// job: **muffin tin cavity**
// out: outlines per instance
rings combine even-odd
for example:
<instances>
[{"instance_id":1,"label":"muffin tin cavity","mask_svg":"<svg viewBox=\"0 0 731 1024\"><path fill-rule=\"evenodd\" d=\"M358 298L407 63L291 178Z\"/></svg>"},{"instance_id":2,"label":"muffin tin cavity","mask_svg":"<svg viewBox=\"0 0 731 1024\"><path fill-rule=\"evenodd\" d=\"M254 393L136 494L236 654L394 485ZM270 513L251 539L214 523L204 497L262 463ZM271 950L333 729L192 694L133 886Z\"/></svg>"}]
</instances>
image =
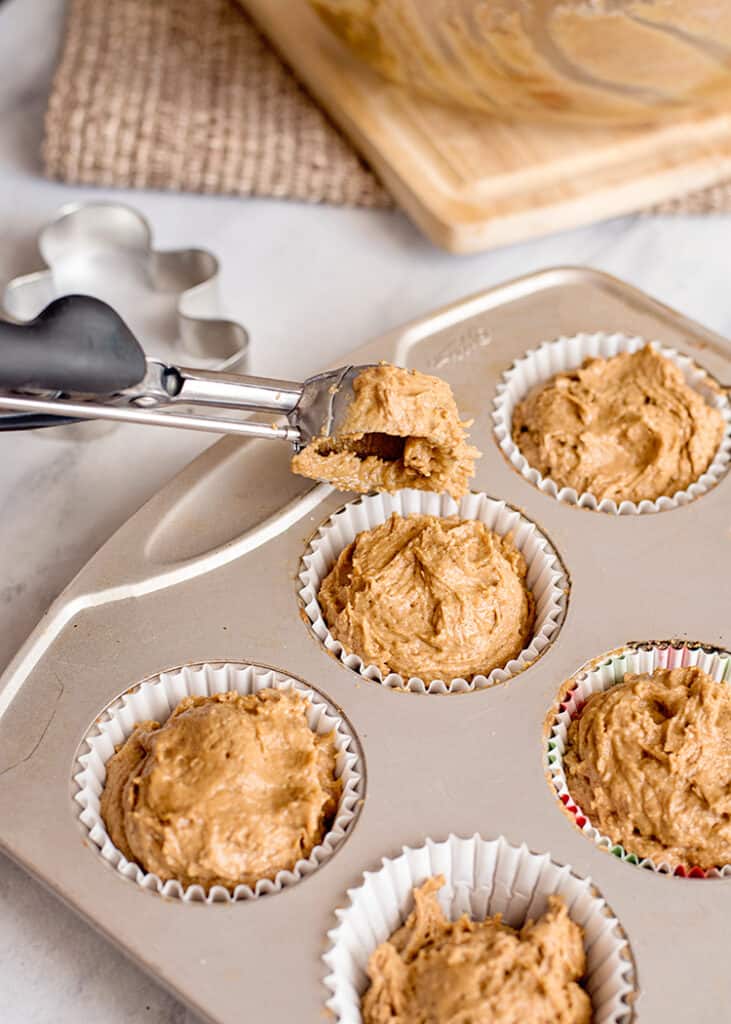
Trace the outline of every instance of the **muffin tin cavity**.
<instances>
[{"instance_id":1,"label":"muffin tin cavity","mask_svg":"<svg viewBox=\"0 0 731 1024\"><path fill-rule=\"evenodd\" d=\"M482 689L511 678L529 667L555 640L564 619L568 599L569 581L560 559L550 542L531 521L503 501L494 500L481 493L469 493L457 504L448 496L413 490L404 490L391 494L375 494L359 498L345 505L322 524L306 548L301 564L299 597L313 632L328 652L338 657L345 666L360 676L388 687L429 694L457 693ZM526 583L535 598L536 616L532 639L519 656L489 674L448 680L413 677L406 679L394 672L384 676L378 666L365 664L357 654L346 650L330 633L318 601L320 586L341 553L359 533L384 523L393 512L404 516L414 513L443 517L451 516L480 521L500 536L511 535L514 545L522 554L528 566Z\"/></svg>"},{"instance_id":2,"label":"muffin tin cavity","mask_svg":"<svg viewBox=\"0 0 731 1024\"><path fill-rule=\"evenodd\" d=\"M579 830L599 847L611 853L623 862L648 869L656 873L695 878L716 877L731 877L731 864L723 864L709 870L692 865L672 867L668 862L639 856L597 829L572 797L568 787L564 764L569 725L580 714L590 695L609 689L623 680L626 674L651 673L657 669L669 669L697 666L718 682L731 683L731 654L725 650L700 644L670 641L632 644L590 661L563 685L545 723L545 752L549 780L563 809Z\"/></svg>"},{"instance_id":3,"label":"muffin tin cavity","mask_svg":"<svg viewBox=\"0 0 731 1024\"><path fill-rule=\"evenodd\" d=\"M413 906L412 891L430 877L442 874L446 881L438 896L443 910L452 921L465 912L478 921L501 912L506 924L519 929L528 918L535 920L546 910L549 895L561 895L571 917L583 930L588 967L582 983L592 1000L593 1024L627 1024L633 1017L633 1004L636 993L636 974L630 947L622 929L605 900L589 880L578 877L567 867L554 863L548 854L533 854L525 845L513 846L504 837L488 840L476 835L465 839L451 834L444 842L427 839L421 848L404 848L400 856L383 860L379 870L364 873L362 885L348 891L349 905L337 911L338 925L328 934L332 945L324 957L328 972L324 982L332 994L327 1003L338 1024L361 1024L360 1000L368 985L367 966L371 953L403 924Z\"/></svg>"},{"instance_id":4,"label":"muffin tin cavity","mask_svg":"<svg viewBox=\"0 0 731 1024\"><path fill-rule=\"evenodd\" d=\"M615 502L607 498L600 500L589 492L578 493L572 488L559 486L530 465L512 438L512 421L514 408L535 387L546 382L557 374L576 369L589 357L609 358L623 352L634 353L647 344L646 339L618 334L594 333L563 337L542 344L515 361L498 384L493 410L494 433L499 447L512 467L539 490L564 503L610 514L630 515L665 511L684 505L706 493L720 481L727 471L731 460L731 405L728 397L713 378L688 357L657 342L650 343L658 352L679 367L687 385L700 394L709 405L719 409L725 421L723 440L713 460L704 473L685 490L653 500Z\"/></svg>"},{"instance_id":5,"label":"muffin tin cavity","mask_svg":"<svg viewBox=\"0 0 731 1024\"><path fill-rule=\"evenodd\" d=\"M319 691L300 680L268 667L243 663L206 663L183 666L144 680L111 702L91 725L77 752L73 779L76 789L74 798L80 820L92 848L122 875L147 890L169 898L209 903L249 900L280 891L312 873L325 863L352 830L364 799L365 779L362 750L350 724ZM313 732L323 735L334 730L337 751L336 774L342 783L342 792L335 818L329 831L306 859L299 860L292 871L281 871L272 879L260 879L254 887L239 885L232 891L219 885L206 890L200 885L183 886L175 880L164 881L126 859L111 841L100 813L100 799L106 776L106 763L120 744L131 734L137 721L153 720L163 723L185 696L207 696L228 691L248 695L267 688L298 692L309 702L308 723Z\"/></svg>"}]
</instances>

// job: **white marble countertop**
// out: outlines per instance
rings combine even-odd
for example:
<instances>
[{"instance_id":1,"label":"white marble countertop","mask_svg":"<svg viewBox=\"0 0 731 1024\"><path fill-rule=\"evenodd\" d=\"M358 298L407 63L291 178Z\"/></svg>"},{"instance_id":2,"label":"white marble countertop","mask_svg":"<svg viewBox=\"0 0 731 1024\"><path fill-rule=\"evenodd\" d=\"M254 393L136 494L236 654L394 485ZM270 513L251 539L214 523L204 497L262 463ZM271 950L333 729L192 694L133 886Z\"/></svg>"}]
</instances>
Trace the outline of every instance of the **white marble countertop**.
<instances>
[{"instance_id":1,"label":"white marble countertop","mask_svg":"<svg viewBox=\"0 0 731 1024\"><path fill-rule=\"evenodd\" d=\"M245 323L252 334L251 371L295 378L322 367L366 339L451 300L525 272L556 264L587 264L619 275L722 333L731 335L731 297L728 274L731 217L625 218L481 255L456 257L435 250L400 213L345 210L266 200L242 200L144 193L124 194L59 186L42 180L39 159L43 113L60 32L63 0L0 0L0 289L12 276L38 267L35 239L40 226L65 202L86 198L116 198L132 203L150 218L160 247L199 245L216 251L223 264L222 291L229 313ZM82 443L41 436L43 432L0 435L0 669L5 665L51 601L100 544L163 483L212 440L212 436L157 429L142 437L138 427L121 426L101 437ZM0 855L0 1019L5 1024L93 1021L115 1024L192 1022L195 1018L14 865Z\"/></svg>"}]
</instances>

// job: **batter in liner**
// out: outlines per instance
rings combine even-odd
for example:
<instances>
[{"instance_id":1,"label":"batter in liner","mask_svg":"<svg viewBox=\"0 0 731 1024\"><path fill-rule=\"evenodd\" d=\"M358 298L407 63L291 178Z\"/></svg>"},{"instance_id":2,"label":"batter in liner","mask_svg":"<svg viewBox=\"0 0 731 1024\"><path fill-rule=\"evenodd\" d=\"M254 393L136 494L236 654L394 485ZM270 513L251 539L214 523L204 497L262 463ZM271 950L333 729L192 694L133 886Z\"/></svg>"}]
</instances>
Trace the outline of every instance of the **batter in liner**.
<instances>
[{"instance_id":1,"label":"batter in liner","mask_svg":"<svg viewBox=\"0 0 731 1024\"><path fill-rule=\"evenodd\" d=\"M512 417L512 438L530 465L561 488L572 488L579 494L587 491L600 500L629 501L655 500L686 489L706 471L718 451L725 430L722 414L685 383L681 370L649 345L632 354L622 353L608 359L587 359L580 369L556 375L517 404Z\"/></svg>"},{"instance_id":2,"label":"batter in liner","mask_svg":"<svg viewBox=\"0 0 731 1024\"><path fill-rule=\"evenodd\" d=\"M478 1024L589 1024L592 1014L590 998L578 983L586 968L582 929L569 916L562 898L551 895L547 911L535 922L528 921L519 932L501 922L500 914L477 923L465 915L453 923L446 920L436 894L444 883L444 876L435 876L413 891L415 906L404 925L374 951L367 966L370 984L362 1000L363 1024L452 1024L458 1020Z\"/></svg>"},{"instance_id":3,"label":"batter in liner","mask_svg":"<svg viewBox=\"0 0 731 1024\"><path fill-rule=\"evenodd\" d=\"M376 664L383 674L398 673L406 679L415 675L426 681L485 675L519 655L532 637L535 616L533 596L526 585L526 562L509 537L502 538L478 521L414 514L404 517L394 513L384 524L362 532L345 548L319 590L319 604L332 635L368 664Z\"/></svg>"},{"instance_id":4,"label":"batter in liner","mask_svg":"<svg viewBox=\"0 0 731 1024\"><path fill-rule=\"evenodd\" d=\"M448 383L436 377L386 364L381 364L364 370L353 382L354 395L338 435L314 439L292 459L292 470L304 476L330 482L340 489L361 492L390 491L406 488L446 492L457 500L466 493L480 452L466 442L466 424L460 420L455 400Z\"/></svg>"},{"instance_id":5,"label":"batter in liner","mask_svg":"<svg viewBox=\"0 0 731 1024\"><path fill-rule=\"evenodd\" d=\"M275 876L279 870L291 870L299 859L307 858L329 829L336 813L342 785L335 777L337 750L333 733L319 737L307 724L307 700L295 692L267 689L245 696L232 692L183 699L163 725L150 721L139 723L108 763L100 810L113 844L129 859L163 880L176 879L184 885L199 884L207 888L216 884L229 888Z\"/></svg>"},{"instance_id":6,"label":"batter in liner","mask_svg":"<svg viewBox=\"0 0 731 1024\"><path fill-rule=\"evenodd\" d=\"M717 682L697 667L655 670L652 674L627 674L619 684L591 696L578 717L570 723L564 763L567 786L573 799L596 828L632 853L671 864L709 868L731 862L731 686Z\"/></svg>"}]
</instances>

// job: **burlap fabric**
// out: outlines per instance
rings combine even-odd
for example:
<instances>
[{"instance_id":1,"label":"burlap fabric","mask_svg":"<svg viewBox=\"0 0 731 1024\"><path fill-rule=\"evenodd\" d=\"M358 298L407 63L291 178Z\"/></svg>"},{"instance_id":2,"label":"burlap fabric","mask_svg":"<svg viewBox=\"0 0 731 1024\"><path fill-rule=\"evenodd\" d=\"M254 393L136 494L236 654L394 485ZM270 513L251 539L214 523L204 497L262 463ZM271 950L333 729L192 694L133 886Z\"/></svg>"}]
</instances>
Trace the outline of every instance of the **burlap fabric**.
<instances>
[{"instance_id":1,"label":"burlap fabric","mask_svg":"<svg viewBox=\"0 0 731 1024\"><path fill-rule=\"evenodd\" d=\"M300 86L235 2L228 0L69 0L64 44L47 111L44 159L47 176L71 183L198 192L283 197L342 205L388 206L391 200L368 168Z\"/></svg>"},{"instance_id":2,"label":"burlap fabric","mask_svg":"<svg viewBox=\"0 0 731 1024\"><path fill-rule=\"evenodd\" d=\"M343 137L301 87L234 0L69 0L64 43L47 113L44 159L47 176L70 183L211 193L282 197L341 205L380 207L391 205L390 197ZM731 210L731 182L660 205L657 211L700 213Z\"/></svg>"}]
</instances>

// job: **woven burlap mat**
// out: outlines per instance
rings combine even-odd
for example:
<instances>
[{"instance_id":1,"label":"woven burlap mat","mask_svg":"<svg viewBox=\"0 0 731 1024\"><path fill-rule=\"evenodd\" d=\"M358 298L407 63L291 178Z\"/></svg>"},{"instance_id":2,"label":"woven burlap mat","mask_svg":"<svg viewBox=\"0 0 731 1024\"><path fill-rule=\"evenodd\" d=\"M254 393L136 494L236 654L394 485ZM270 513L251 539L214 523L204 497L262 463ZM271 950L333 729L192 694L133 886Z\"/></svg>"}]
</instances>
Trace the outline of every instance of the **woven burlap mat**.
<instances>
[{"instance_id":1,"label":"woven burlap mat","mask_svg":"<svg viewBox=\"0 0 731 1024\"><path fill-rule=\"evenodd\" d=\"M281 197L344 205L387 206L392 203L385 190L284 66L234 0L69 0L64 43L47 113L44 159L47 176L67 182L118 187Z\"/></svg>"},{"instance_id":2,"label":"woven burlap mat","mask_svg":"<svg viewBox=\"0 0 731 1024\"><path fill-rule=\"evenodd\" d=\"M69 183L212 193L282 197L341 205L384 207L393 203L383 187L298 83L234 0L69 0L64 43L47 113L44 159L47 176ZM656 207L664 212L704 213L731 209L731 182Z\"/></svg>"}]
</instances>

